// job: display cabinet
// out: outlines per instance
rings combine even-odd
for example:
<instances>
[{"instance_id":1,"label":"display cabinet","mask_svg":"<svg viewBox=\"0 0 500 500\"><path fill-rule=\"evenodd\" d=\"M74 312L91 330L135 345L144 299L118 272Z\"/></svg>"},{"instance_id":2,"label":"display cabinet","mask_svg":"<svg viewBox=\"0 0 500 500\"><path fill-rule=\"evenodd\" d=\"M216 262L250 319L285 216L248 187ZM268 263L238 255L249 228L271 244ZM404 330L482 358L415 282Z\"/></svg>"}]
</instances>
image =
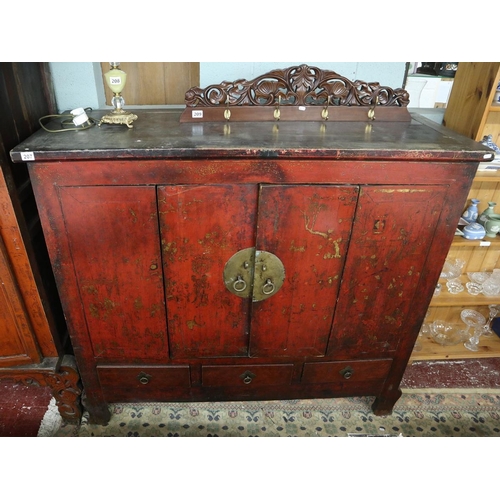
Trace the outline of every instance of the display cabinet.
<instances>
[{"instance_id":1,"label":"display cabinet","mask_svg":"<svg viewBox=\"0 0 500 500\"><path fill-rule=\"evenodd\" d=\"M443 123L447 128L479 141L486 135L491 135L494 142L500 145L500 105L494 102L497 86L500 82L500 63L496 62L468 62L459 64L449 102L444 115ZM478 240L467 240L461 236L455 236L451 245L448 259L452 262L458 259L465 261L461 280L464 285L471 280L466 273L484 271L489 272L500 267L500 236ZM426 322L430 324L437 319L459 324L461 309L468 308L476 310L488 318L490 304L500 304L500 296L470 295L466 290L457 294L450 294L445 285L445 280L441 279L442 292L432 300ZM412 360L433 359L459 359L500 356L500 339L494 335L480 337L479 351L469 351L460 343L453 346L440 346L426 336L420 338L421 349L413 353ZM473 198L481 200L478 207L479 215L488 207L488 202L495 202L500 208L500 173L497 169L477 171L463 210Z\"/></svg>"},{"instance_id":2,"label":"display cabinet","mask_svg":"<svg viewBox=\"0 0 500 500\"><path fill-rule=\"evenodd\" d=\"M500 62L461 62L458 67L453 86L443 120L443 124L448 128L477 141L482 140L485 135L492 135L493 143L500 144L500 104L495 102L495 96L500 79Z\"/></svg>"}]
</instances>

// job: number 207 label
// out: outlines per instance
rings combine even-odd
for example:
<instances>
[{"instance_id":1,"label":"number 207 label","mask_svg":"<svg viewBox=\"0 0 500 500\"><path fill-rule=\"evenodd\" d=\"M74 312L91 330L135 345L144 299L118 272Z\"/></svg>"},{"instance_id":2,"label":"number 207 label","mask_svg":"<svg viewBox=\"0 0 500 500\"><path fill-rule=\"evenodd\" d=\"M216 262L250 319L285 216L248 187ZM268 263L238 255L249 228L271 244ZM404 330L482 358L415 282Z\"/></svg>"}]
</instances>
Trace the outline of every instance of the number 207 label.
<instances>
[{"instance_id":1,"label":"number 207 label","mask_svg":"<svg viewBox=\"0 0 500 500\"><path fill-rule=\"evenodd\" d=\"M32 152L21 152L21 160L24 161L34 161L35 159L34 153Z\"/></svg>"}]
</instances>

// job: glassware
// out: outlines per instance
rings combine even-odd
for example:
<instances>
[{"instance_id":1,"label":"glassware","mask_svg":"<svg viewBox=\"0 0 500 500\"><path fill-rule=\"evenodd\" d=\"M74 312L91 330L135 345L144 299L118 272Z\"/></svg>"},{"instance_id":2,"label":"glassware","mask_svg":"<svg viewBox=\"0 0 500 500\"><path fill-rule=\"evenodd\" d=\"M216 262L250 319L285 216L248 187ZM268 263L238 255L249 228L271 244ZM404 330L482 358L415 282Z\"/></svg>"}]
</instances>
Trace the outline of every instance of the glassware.
<instances>
[{"instance_id":1,"label":"glassware","mask_svg":"<svg viewBox=\"0 0 500 500\"><path fill-rule=\"evenodd\" d=\"M427 323L426 322L430 313L428 310L425 316L421 328L419 332L419 336L428 336L430 332L430 325Z\"/></svg>"},{"instance_id":2,"label":"glassware","mask_svg":"<svg viewBox=\"0 0 500 500\"><path fill-rule=\"evenodd\" d=\"M482 284L490 277L492 273L486 272L468 272L467 275L471 281L476 282L474 283Z\"/></svg>"},{"instance_id":3,"label":"glassware","mask_svg":"<svg viewBox=\"0 0 500 500\"><path fill-rule=\"evenodd\" d=\"M456 259L454 263L449 260L446 260L440 275L440 278L446 279L447 281L459 278L462 272L462 270L466 263L465 261L460 259Z\"/></svg>"},{"instance_id":4,"label":"glassware","mask_svg":"<svg viewBox=\"0 0 500 500\"><path fill-rule=\"evenodd\" d=\"M413 347L413 351L416 352L418 352L422 350L422 346L420 342L417 337L417 339Z\"/></svg>"},{"instance_id":5,"label":"glassware","mask_svg":"<svg viewBox=\"0 0 500 500\"><path fill-rule=\"evenodd\" d=\"M482 335L483 335L486 328L486 326L476 326L474 329L474 333L472 337L470 337L468 341L464 343L464 347L465 347L469 350L474 352L479 350L479 340Z\"/></svg>"},{"instance_id":6,"label":"glassware","mask_svg":"<svg viewBox=\"0 0 500 500\"><path fill-rule=\"evenodd\" d=\"M488 306L489 310L489 318L485 329L483 333L483 336L491 336L495 334L491 327L492 320L500 313L500 305L494 304L492 304Z\"/></svg>"},{"instance_id":7,"label":"glassware","mask_svg":"<svg viewBox=\"0 0 500 500\"><path fill-rule=\"evenodd\" d=\"M462 321L466 324L466 328L463 332L464 337L468 337L470 339L463 344L467 349L472 350L478 350L477 346L479 342L479 338L482 333L484 328L478 328L483 327L486 323L486 318L482 314L477 311L470 309L462 309L460 316ZM469 332L471 327L475 328L474 329L474 334L471 336Z\"/></svg>"},{"instance_id":8,"label":"glassware","mask_svg":"<svg viewBox=\"0 0 500 500\"><path fill-rule=\"evenodd\" d=\"M483 285L483 294L487 296L494 296L500 294L500 274L498 273L499 269L494 270L487 280L483 282L482 287Z\"/></svg>"},{"instance_id":9,"label":"glassware","mask_svg":"<svg viewBox=\"0 0 500 500\"><path fill-rule=\"evenodd\" d=\"M483 287L482 285L475 282L468 282L467 284L466 282L466 287L469 294L474 295L478 295L483 291Z\"/></svg>"},{"instance_id":10,"label":"glassware","mask_svg":"<svg viewBox=\"0 0 500 500\"><path fill-rule=\"evenodd\" d=\"M416 341L414 345L413 349L416 353L422 350L422 346L420 342L419 337L426 336L430 333L430 328L429 324L425 323L429 315L429 311L427 311Z\"/></svg>"},{"instance_id":11,"label":"glassware","mask_svg":"<svg viewBox=\"0 0 500 500\"><path fill-rule=\"evenodd\" d=\"M458 278L456 279L452 279L447 281L446 285L448 290L450 294L456 294L461 293L465 289L460 280Z\"/></svg>"},{"instance_id":12,"label":"glassware","mask_svg":"<svg viewBox=\"0 0 500 500\"><path fill-rule=\"evenodd\" d=\"M441 345L447 346L456 345L468 338L464 336L464 331L461 327L461 325L454 324L441 320L435 320L431 325L430 332L430 336L432 340Z\"/></svg>"}]
</instances>

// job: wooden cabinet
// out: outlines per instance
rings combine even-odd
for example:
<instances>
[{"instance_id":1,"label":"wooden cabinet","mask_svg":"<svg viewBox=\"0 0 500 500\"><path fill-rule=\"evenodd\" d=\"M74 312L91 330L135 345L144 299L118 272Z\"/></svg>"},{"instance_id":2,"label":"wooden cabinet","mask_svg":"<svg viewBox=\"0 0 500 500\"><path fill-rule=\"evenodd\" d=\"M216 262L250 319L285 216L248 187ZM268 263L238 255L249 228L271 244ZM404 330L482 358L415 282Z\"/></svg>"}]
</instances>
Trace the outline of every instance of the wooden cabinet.
<instances>
[{"instance_id":1,"label":"wooden cabinet","mask_svg":"<svg viewBox=\"0 0 500 500\"><path fill-rule=\"evenodd\" d=\"M454 79L453 87L442 123L448 128L480 142L485 135L491 135L494 142L498 145L500 141L500 105L494 103L495 92L500 80L500 62L471 62L467 63L459 63L458 69Z\"/></svg>"},{"instance_id":2,"label":"wooden cabinet","mask_svg":"<svg viewBox=\"0 0 500 500\"><path fill-rule=\"evenodd\" d=\"M482 140L485 135L491 135L495 144L500 145L500 105L493 103L497 86L500 81L500 62L490 62L484 63L475 62L471 63L460 63L443 121L447 128L465 135L477 141ZM461 280L464 285L469 281L467 272L490 271L500 267L500 237L488 238L478 241L470 241L458 236L453 239L448 258L452 261L459 259L466 261ZM500 296L471 295L465 290L458 294L450 294L445 285L445 280L441 280L442 292L432 300L427 319L429 323L436 319L440 319L454 323L461 323L460 313L463 308L471 308L477 310L487 318L489 313L488 305L500 303ZM500 339L495 336L480 338L479 351L475 352L466 349L461 345L443 347L425 338L421 340L422 350L414 352L412 359L455 359L500 356ZM490 201L496 202L500 207L500 175L495 171L478 171L474 179L463 210L469 205L469 200L475 198L480 199L479 213L486 209Z\"/></svg>"},{"instance_id":3,"label":"wooden cabinet","mask_svg":"<svg viewBox=\"0 0 500 500\"><path fill-rule=\"evenodd\" d=\"M61 414L67 421L78 421L81 415L79 404L80 389L78 372L67 341L68 337L61 307L45 244L27 169L21 165L13 165L8 155L9 150L38 129L38 118L51 112L50 94L44 86L48 83L47 68L43 63L0 63L0 98L3 108L0 124L0 378L28 384L49 385L57 402Z\"/></svg>"},{"instance_id":4,"label":"wooden cabinet","mask_svg":"<svg viewBox=\"0 0 500 500\"><path fill-rule=\"evenodd\" d=\"M319 123L262 123L231 123L229 132L226 123L179 124L180 111L143 110L133 129L97 127L72 135L37 133L12 151L13 160L22 161L21 152L33 152L29 168L51 259L86 394L85 401L93 421L104 422L109 418L107 403L121 401L255 400L373 395L376 414L388 414L400 395L399 385L446 256L479 160L487 150L483 146L450 132L416 115L408 123L379 122L368 128L364 122L330 123L319 132Z\"/></svg>"}]
</instances>

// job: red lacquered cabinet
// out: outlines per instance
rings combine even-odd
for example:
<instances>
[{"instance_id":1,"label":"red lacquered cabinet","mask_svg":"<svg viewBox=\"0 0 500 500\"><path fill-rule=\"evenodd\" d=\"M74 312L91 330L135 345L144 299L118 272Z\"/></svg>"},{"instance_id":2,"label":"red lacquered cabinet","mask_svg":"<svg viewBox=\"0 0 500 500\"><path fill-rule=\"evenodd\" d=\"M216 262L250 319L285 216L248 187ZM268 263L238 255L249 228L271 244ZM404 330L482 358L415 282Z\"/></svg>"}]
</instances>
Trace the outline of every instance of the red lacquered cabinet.
<instances>
[{"instance_id":1,"label":"red lacquered cabinet","mask_svg":"<svg viewBox=\"0 0 500 500\"><path fill-rule=\"evenodd\" d=\"M22 161L21 153L31 152L29 168L46 239L85 392L84 403L93 421L104 423L109 417L108 402L290 399L365 395L374 397L373 409L376 414L390 413L400 394L399 385L440 273L479 161L492 152L415 114L405 123L332 122L327 124L290 122L274 123L179 123L180 112L168 110L141 110L133 128L105 125L70 134L37 133L10 153L14 161Z\"/></svg>"}]
</instances>

